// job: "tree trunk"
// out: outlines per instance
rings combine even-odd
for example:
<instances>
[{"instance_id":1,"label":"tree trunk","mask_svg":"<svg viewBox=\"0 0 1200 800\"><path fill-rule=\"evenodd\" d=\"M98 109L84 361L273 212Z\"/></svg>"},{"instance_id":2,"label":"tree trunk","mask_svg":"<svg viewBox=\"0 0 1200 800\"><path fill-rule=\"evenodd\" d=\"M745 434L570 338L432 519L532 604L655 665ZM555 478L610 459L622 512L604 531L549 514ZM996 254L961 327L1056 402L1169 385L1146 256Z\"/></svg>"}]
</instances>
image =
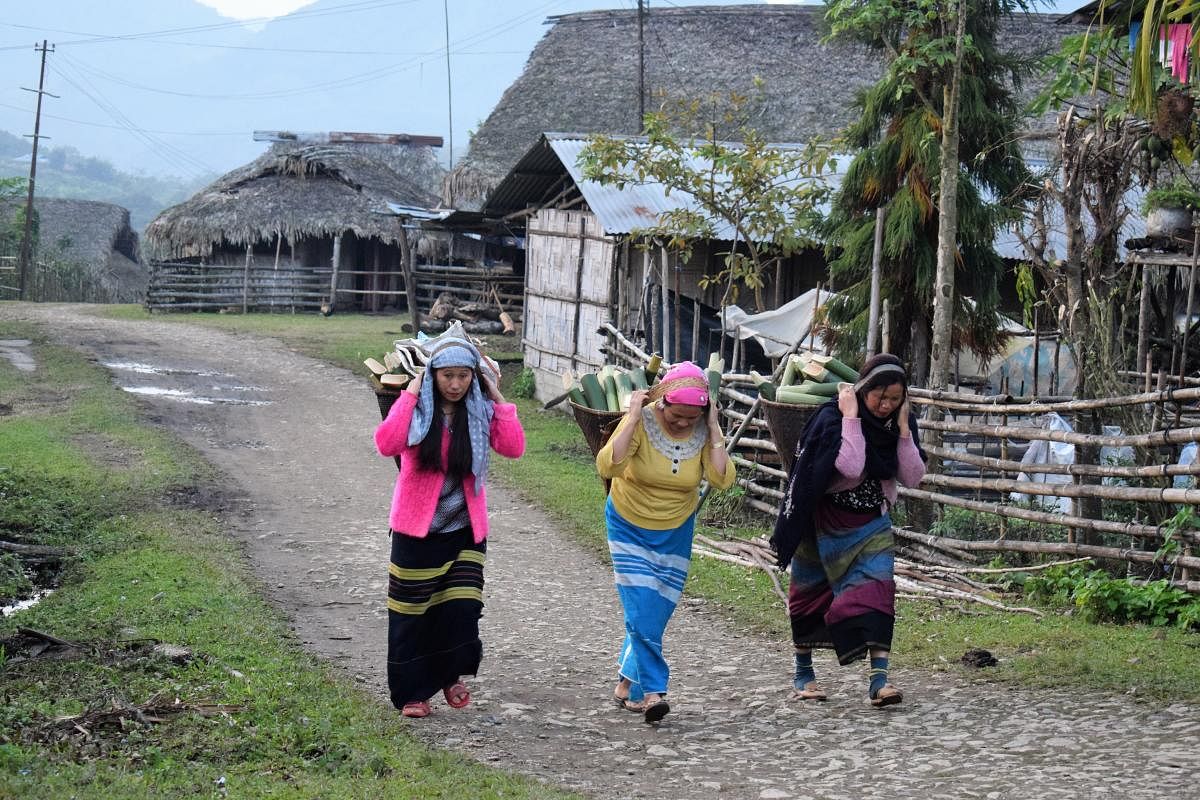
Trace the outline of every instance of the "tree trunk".
<instances>
[{"instance_id":1,"label":"tree trunk","mask_svg":"<svg viewBox=\"0 0 1200 800\"><path fill-rule=\"evenodd\" d=\"M950 79L943 89L942 138L940 154L938 250L933 305L932 344L930 356L930 388L943 390L947 387L952 361L952 335L954 322L955 276L957 261L957 194L959 171L959 99L962 76L962 61L965 35L966 13L963 1L953 3L954 22L956 30L955 60Z\"/></svg>"}]
</instances>

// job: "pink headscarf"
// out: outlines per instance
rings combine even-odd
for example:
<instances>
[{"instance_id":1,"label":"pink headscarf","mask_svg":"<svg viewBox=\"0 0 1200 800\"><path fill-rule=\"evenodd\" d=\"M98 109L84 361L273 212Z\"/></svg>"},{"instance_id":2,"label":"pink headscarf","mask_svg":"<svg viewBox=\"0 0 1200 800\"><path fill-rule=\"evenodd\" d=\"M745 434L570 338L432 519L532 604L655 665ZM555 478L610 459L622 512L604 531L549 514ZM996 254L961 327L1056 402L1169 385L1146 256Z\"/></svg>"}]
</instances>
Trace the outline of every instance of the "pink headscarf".
<instances>
[{"instance_id":1,"label":"pink headscarf","mask_svg":"<svg viewBox=\"0 0 1200 800\"><path fill-rule=\"evenodd\" d=\"M662 398L669 403L703 407L709 403L709 385L703 370L689 360L675 365L667 372L662 381L651 389L650 395L652 399Z\"/></svg>"}]
</instances>

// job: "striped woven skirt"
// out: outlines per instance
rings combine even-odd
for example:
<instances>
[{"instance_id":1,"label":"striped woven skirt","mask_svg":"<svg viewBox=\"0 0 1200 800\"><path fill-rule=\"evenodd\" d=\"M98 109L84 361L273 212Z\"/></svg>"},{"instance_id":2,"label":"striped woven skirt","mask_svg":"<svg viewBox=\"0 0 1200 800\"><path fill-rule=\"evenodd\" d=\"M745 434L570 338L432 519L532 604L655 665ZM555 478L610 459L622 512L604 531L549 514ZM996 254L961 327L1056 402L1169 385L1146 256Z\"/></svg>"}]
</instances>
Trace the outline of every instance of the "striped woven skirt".
<instances>
[{"instance_id":1,"label":"striped woven skirt","mask_svg":"<svg viewBox=\"0 0 1200 800\"><path fill-rule=\"evenodd\" d=\"M392 532L388 590L388 640L387 673L391 700L397 709L410 702L425 701L463 676L476 674L482 657L482 643L479 637L479 621L482 611L483 570L486 542L475 544L471 528L431 535L423 539Z\"/></svg>"},{"instance_id":2,"label":"striped woven skirt","mask_svg":"<svg viewBox=\"0 0 1200 800\"><path fill-rule=\"evenodd\" d=\"M788 603L794 645L798 647L832 648L843 665L865 656L869 649L890 650L894 626L894 539L889 515L857 514L837 510L823 501L816 512L817 538L801 542L792 561Z\"/></svg>"},{"instance_id":3,"label":"striped woven skirt","mask_svg":"<svg viewBox=\"0 0 1200 800\"><path fill-rule=\"evenodd\" d=\"M644 529L629 522L617 512L610 497L606 506L607 536L618 596L623 608L625 635L618 658L618 675L631 681L630 700L640 701L645 693L666 693L669 677L669 668L663 653L663 635L683 590L689 568L695 517L694 513L679 527L666 530Z\"/></svg>"}]
</instances>

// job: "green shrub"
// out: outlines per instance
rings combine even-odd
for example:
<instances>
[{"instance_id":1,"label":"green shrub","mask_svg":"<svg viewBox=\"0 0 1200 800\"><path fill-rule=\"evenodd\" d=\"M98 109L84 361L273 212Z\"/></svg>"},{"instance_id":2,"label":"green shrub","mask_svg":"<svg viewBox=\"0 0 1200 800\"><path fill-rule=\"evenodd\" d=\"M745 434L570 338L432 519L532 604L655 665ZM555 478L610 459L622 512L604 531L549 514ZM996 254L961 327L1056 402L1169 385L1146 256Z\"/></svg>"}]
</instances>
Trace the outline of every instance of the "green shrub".
<instances>
[{"instance_id":1,"label":"green shrub","mask_svg":"<svg viewBox=\"0 0 1200 800\"><path fill-rule=\"evenodd\" d=\"M1154 626L1176 625L1182 628L1200 628L1200 599L1171 585L1164 579L1137 584L1128 579L1117 579L1098 569L1088 570L1079 564L1068 567L1055 567L1025 580L1025 592L1031 600L1057 606L1072 606L1080 611L1082 618L1089 622L1142 623Z\"/></svg>"},{"instance_id":2,"label":"green shrub","mask_svg":"<svg viewBox=\"0 0 1200 800\"><path fill-rule=\"evenodd\" d=\"M514 397L526 399L534 399L536 392L536 383L533 370L530 368L524 368L513 381L511 392Z\"/></svg>"}]
</instances>

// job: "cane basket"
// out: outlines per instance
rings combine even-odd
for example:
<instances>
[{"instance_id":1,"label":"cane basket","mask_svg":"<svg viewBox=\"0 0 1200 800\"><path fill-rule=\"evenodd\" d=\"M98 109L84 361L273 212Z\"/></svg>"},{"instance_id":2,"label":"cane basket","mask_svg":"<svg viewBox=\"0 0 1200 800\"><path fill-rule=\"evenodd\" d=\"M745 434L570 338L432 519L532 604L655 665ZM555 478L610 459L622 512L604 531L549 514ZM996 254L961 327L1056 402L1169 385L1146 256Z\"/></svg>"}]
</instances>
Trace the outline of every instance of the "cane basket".
<instances>
[{"instance_id":1,"label":"cane basket","mask_svg":"<svg viewBox=\"0 0 1200 800\"><path fill-rule=\"evenodd\" d=\"M386 418L394 404L403 390L383 386L376 378L372 377L372 385L377 401L382 419ZM397 455L394 459L398 470L401 465L401 459Z\"/></svg>"},{"instance_id":2,"label":"cane basket","mask_svg":"<svg viewBox=\"0 0 1200 800\"><path fill-rule=\"evenodd\" d=\"M621 418L625 416L625 411L599 411L578 404L574 400L569 401L574 417L582 432L591 452L594 457L605 444L611 436ZM611 482L601 478L607 495Z\"/></svg>"},{"instance_id":3,"label":"cane basket","mask_svg":"<svg viewBox=\"0 0 1200 800\"><path fill-rule=\"evenodd\" d=\"M777 450L783 470L790 474L797 446L805 427L820 406L783 403L760 399L760 407L763 411L772 440Z\"/></svg>"}]
</instances>

